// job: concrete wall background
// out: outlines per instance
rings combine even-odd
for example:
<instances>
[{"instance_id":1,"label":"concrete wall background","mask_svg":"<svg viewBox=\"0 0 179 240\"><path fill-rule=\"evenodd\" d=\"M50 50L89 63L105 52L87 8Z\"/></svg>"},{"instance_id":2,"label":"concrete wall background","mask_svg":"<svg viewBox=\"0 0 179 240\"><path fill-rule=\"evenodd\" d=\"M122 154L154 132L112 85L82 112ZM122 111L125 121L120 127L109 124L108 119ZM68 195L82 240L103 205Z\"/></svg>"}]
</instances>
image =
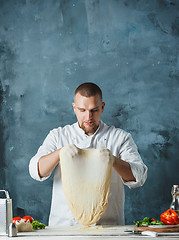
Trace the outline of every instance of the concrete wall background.
<instances>
[{"instance_id":1,"label":"concrete wall background","mask_svg":"<svg viewBox=\"0 0 179 240\"><path fill-rule=\"evenodd\" d=\"M179 184L178 170L179 164L179 109L178 105L179 87L179 50L178 46L179 28L179 2L175 0L137 0L89 0L58 0L45 1L39 0L0 0L0 161L0 188L8 190L13 200L14 215L31 215L37 220L47 223L48 215L50 206L52 178L42 183L37 182L30 178L28 171L29 160L35 153L50 130L56 127L73 123L76 119L71 106L74 89L80 84L87 81L93 81L102 88L106 105L102 120L107 123L120 127L131 133L138 147L143 160L149 168L148 179L142 188L130 190L126 188L126 223L132 224L134 220L148 216L159 218L160 213L168 209L171 201L170 191L173 184Z\"/></svg>"}]
</instances>

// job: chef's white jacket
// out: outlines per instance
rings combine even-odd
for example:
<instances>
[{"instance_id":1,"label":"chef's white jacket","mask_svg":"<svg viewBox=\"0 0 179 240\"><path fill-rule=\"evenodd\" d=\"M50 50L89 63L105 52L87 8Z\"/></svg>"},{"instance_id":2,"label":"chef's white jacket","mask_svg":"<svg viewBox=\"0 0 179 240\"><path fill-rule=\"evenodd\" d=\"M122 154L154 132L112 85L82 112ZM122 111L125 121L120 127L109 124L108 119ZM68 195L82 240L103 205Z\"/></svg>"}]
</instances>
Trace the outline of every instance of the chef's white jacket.
<instances>
[{"instance_id":1,"label":"chef's white jacket","mask_svg":"<svg viewBox=\"0 0 179 240\"><path fill-rule=\"evenodd\" d=\"M124 184L131 188L142 186L147 178L147 167L143 162L139 154L136 146L130 134L120 128L116 128L113 126L108 126L100 120L99 127L93 135L87 136L79 126L77 122L72 125L68 125L54 129L50 132L38 150L37 154L30 160L29 169L31 177L39 181L44 181L49 177L40 178L38 171L38 162L41 157L67 145L72 144L76 145L79 149L90 149L103 147L109 149L115 157L119 157L130 164L133 174L136 179L136 182L124 182L118 173L113 168L112 170L110 190L108 208L97 224L118 225L124 225ZM79 224L74 219L70 210L67 205L62 186L60 165L60 161L54 171L51 209L49 219L49 226L58 226L60 225L67 226Z\"/></svg>"}]
</instances>

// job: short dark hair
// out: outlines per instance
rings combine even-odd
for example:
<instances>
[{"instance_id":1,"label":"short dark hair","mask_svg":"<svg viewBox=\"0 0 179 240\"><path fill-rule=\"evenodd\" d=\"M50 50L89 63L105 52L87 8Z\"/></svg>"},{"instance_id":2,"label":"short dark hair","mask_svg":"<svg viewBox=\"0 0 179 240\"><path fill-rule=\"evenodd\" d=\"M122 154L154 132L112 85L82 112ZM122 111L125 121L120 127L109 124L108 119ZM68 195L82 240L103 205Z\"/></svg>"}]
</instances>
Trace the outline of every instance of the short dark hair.
<instances>
[{"instance_id":1,"label":"short dark hair","mask_svg":"<svg viewBox=\"0 0 179 240\"><path fill-rule=\"evenodd\" d=\"M76 90L75 91L74 98L76 94L79 93L80 93L80 95L87 97L96 96L94 95L99 95L102 101L102 92L100 88L95 84L91 82L87 82L85 83L84 83L78 86Z\"/></svg>"}]
</instances>

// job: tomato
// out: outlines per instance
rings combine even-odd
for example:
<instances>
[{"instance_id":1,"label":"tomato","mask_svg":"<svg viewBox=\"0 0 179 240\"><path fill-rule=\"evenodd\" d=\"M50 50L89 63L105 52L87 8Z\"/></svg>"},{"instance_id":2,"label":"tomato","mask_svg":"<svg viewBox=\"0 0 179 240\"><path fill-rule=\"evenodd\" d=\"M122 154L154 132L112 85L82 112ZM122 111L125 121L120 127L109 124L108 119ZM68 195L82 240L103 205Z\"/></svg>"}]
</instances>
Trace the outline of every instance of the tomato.
<instances>
[{"instance_id":1,"label":"tomato","mask_svg":"<svg viewBox=\"0 0 179 240\"><path fill-rule=\"evenodd\" d=\"M25 216L21 219L24 219L26 223L28 221L28 219L31 223L35 220L30 216Z\"/></svg>"},{"instance_id":2,"label":"tomato","mask_svg":"<svg viewBox=\"0 0 179 240\"><path fill-rule=\"evenodd\" d=\"M16 224L16 221L20 221L21 219L21 217L14 217L12 220L13 223Z\"/></svg>"}]
</instances>

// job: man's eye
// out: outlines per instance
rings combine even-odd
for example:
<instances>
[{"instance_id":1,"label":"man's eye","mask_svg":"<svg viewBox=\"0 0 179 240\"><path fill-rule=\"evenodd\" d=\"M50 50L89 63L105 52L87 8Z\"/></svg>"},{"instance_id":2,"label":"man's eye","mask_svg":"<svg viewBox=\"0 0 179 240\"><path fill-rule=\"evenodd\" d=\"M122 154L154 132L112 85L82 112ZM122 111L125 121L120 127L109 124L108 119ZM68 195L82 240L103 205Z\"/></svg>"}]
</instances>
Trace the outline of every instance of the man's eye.
<instances>
[{"instance_id":1,"label":"man's eye","mask_svg":"<svg viewBox=\"0 0 179 240\"><path fill-rule=\"evenodd\" d=\"M82 112L86 111L84 109L80 109L81 113Z\"/></svg>"}]
</instances>

